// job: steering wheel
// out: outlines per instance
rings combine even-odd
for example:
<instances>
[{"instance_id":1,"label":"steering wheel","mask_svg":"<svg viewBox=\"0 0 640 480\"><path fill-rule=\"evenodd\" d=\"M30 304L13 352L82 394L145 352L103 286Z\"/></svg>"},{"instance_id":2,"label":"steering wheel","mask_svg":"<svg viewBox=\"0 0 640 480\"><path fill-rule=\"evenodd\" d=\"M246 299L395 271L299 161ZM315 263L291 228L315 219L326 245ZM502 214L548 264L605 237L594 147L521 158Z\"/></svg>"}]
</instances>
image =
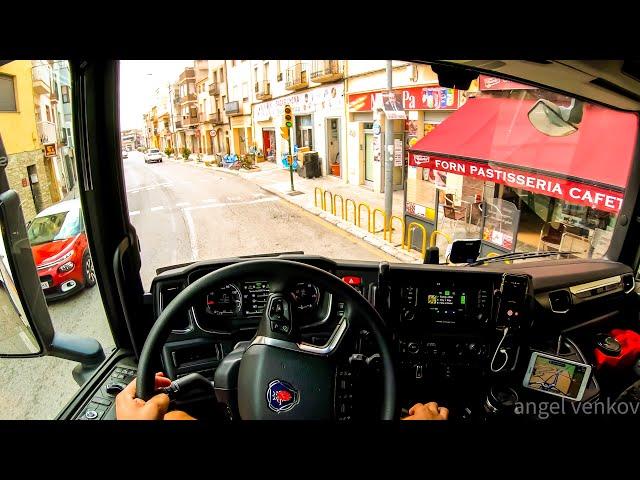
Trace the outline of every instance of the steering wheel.
<instances>
[{"instance_id":1,"label":"steering wheel","mask_svg":"<svg viewBox=\"0 0 640 480\"><path fill-rule=\"evenodd\" d=\"M172 322L193 304L195 300L204 296L217 286L242 279L268 280L270 293L256 334L242 355L237 380L237 404L241 419L334 419L334 387L337 367L336 356L342 341L354 320L362 321L371 332L380 352L383 377L382 405L379 419L392 420L395 416L396 383L393 364L388 342L383 334L384 322L376 310L360 293L337 277L319 268L298 262L278 259L257 259L239 262L216 270L188 285L162 312L149 332L140 356L137 383L137 397L146 401L154 395L154 364L161 355L161 350L170 333ZM302 342L295 314L286 292L288 287L303 281L312 282L320 288L340 296L345 302L344 314L325 345L318 346Z\"/></svg>"}]
</instances>

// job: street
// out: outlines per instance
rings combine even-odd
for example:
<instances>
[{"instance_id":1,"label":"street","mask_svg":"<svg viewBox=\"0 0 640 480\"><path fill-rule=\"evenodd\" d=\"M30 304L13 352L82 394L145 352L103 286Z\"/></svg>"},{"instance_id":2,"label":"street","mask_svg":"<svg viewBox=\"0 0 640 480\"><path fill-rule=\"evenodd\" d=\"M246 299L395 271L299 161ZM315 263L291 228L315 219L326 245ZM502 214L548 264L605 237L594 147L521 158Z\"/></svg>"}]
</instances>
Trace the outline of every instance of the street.
<instances>
[{"instance_id":1,"label":"street","mask_svg":"<svg viewBox=\"0 0 640 480\"><path fill-rule=\"evenodd\" d=\"M229 174L195 168L191 165L165 160L161 163L145 164L142 154L132 151L124 161L128 203L131 221L137 231L141 245L143 285L148 288L158 267L193 261L233 256L302 250L307 254L316 254L339 259L376 260L398 261L382 251L264 190L249 181Z\"/></svg>"},{"instance_id":2,"label":"street","mask_svg":"<svg viewBox=\"0 0 640 480\"><path fill-rule=\"evenodd\" d=\"M229 174L199 169L190 165L169 161L145 165L142 153L132 152L124 161L125 177L130 217L140 239L142 262L141 274L144 287L148 290L157 268L192 261L242 255L301 250L308 254L317 254L338 259L381 260L395 261L392 257L363 241L246 180ZM0 419L53 419L79 388L72 377L73 362L51 357L28 359L0 359L0 376L3 386L0 390ZM57 330L96 338L108 353L114 344L103 309L98 286L71 297L50 304L51 317Z\"/></svg>"}]
</instances>

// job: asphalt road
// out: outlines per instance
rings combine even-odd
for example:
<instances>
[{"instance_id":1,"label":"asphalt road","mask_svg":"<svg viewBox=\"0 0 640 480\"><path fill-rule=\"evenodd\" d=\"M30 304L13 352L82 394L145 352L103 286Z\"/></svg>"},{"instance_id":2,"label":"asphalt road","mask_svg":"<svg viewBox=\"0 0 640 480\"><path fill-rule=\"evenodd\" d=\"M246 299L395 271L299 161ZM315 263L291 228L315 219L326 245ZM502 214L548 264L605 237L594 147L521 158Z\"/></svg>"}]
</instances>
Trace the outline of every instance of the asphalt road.
<instances>
[{"instance_id":1,"label":"asphalt road","mask_svg":"<svg viewBox=\"0 0 640 480\"><path fill-rule=\"evenodd\" d=\"M377 260L398 261L367 243L266 191L248 180L224 173L195 168L191 165L169 161L153 164L145 164L142 155L136 152L124 161L129 213L131 220L139 235L141 246L143 283L148 289L157 267L193 261L239 255L246 255L301 250L308 254L316 254L338 259Z\"/></svg>"},{"instance_id":2,"label":"asphalt road","mask_svg":"<svg viewBox=\"0 0 640 480\"><path fill-rule=\"evenodd\" d=\"M233 256L297 250L339 259L384 260L395 261L392 257L336 227L264 190L247 180L227 174L195 168L189 165L167 161L156 164L145 164L141 153L133 152L124 162L128 204L131 220L139 235L141 244L143 285L148 289L158 267L196 260ZM71 375L75 363L51 357L28 359L0 359L0 419L50 419L55 417L78 389ZM94 287L70 298L50 304L50 311L56 330L97 338L107 353L115 346L104 313L98 288Z\"/></svg>"}]
</instances>

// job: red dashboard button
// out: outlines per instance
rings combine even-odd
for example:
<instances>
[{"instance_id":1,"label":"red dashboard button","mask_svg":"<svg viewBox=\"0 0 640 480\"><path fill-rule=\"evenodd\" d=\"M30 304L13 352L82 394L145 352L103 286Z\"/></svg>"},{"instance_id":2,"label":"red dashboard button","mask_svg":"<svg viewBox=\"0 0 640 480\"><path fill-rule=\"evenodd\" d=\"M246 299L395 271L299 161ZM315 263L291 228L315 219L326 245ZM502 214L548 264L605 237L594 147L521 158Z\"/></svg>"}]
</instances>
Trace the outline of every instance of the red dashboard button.
<instances>
[{"instance_id":1,"label":"red dashboard button","mask_svg":"<svg viewBox=\"0 0 640 480\"><path fill-rule=\"evenodd\" d=\"M341 278L344 282L350 285L361 285L362 281L361 277L353 276L345 276Z\"/></svg>"}]
</instances>

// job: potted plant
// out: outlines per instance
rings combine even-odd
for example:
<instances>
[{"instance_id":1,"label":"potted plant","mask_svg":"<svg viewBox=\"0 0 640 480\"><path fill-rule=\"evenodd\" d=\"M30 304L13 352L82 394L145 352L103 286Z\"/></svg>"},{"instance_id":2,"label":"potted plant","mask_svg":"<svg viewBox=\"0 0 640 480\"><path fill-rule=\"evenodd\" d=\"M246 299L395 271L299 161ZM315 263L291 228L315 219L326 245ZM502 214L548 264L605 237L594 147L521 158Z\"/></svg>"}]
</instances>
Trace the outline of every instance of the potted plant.
<instances>
[{"instance_id":1,"label":"potted plant","mask_svg":"<svg viewBox=\"0 0 640 480\"><path fill-rule=\"evenodd\" d=\"M190 149L186 147L183 147L181 151L183 158L186 162L189 158L189 156L191 153Z\"/></svg>"}]
</instances>

